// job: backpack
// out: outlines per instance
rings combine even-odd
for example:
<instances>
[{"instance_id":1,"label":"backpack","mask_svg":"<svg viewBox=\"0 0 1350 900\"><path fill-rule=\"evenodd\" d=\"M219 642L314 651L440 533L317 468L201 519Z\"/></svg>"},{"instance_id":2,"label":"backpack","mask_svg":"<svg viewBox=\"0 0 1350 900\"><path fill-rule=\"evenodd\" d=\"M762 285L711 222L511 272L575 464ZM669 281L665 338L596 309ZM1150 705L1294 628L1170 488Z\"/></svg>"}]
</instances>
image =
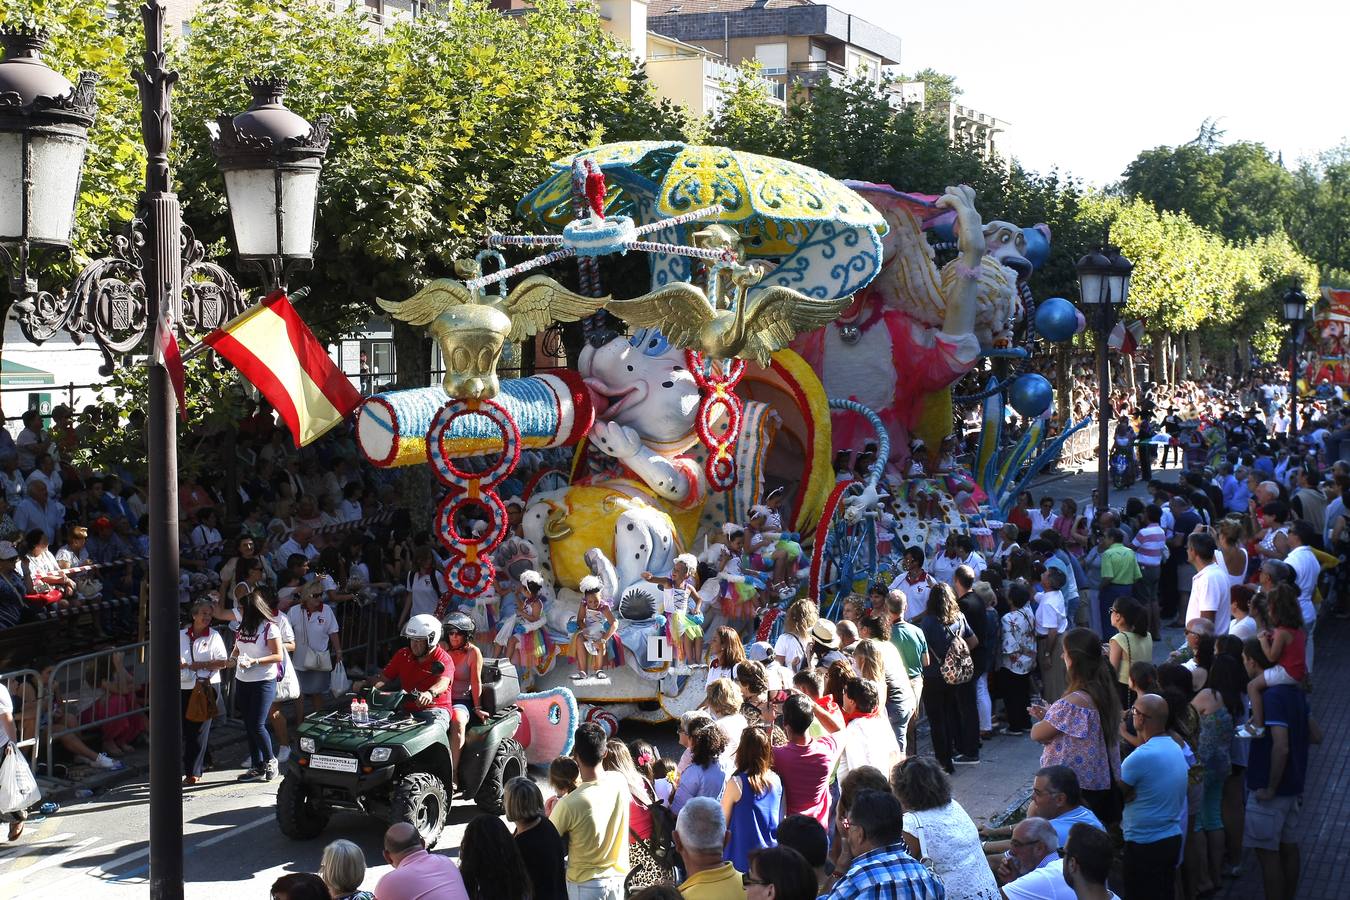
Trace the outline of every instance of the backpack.
<instances>
[{"instance_id":1,"label":"backpack","mask_svg":"<svg viewBox=\"0 0 1350 900\"><path fill-rule=\"evenodd\" d=\"M969 682L974 676L974 666L972 657L967 643L960 633L960 620L955 624L957 629L953 636L940 667L940 674L946 684L953 685L959 685Z\"/></svg>"},{"instance_id":2,"label":"backpack","mask_svg":"<svg viewBox=\"0 0 1350 900\"><path fill-rule=\"evenodd\" d=\"M648 803L641 801L651 817L651 836L647 843L649 851L656 862L664 869L669 870L675 867L678 860L674 840L676 825L676 817L669 807L658 801Z\"/></svg>"}]
</instances>

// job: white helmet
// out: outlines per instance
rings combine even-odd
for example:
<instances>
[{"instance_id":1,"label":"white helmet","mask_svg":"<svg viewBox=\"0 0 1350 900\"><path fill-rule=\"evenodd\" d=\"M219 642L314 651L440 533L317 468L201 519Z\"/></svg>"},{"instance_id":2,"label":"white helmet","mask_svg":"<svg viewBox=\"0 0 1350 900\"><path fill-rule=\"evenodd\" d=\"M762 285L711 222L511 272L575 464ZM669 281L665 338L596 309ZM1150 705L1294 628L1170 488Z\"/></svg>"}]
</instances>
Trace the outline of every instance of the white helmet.
<instances>
[{"instance_id":1,"label":"white helmet","mask_svg":"<svg viewBox=\"0 0 1350 900\"><path fill-rule=\"evenodd\" d=\"M435 616L430 614L420 614L411 617L405 625L402 633L405 638L418 638L426 640L429 646L433 646L439 642L441 631L441 624Z\"/></svg>"}]
</instances>

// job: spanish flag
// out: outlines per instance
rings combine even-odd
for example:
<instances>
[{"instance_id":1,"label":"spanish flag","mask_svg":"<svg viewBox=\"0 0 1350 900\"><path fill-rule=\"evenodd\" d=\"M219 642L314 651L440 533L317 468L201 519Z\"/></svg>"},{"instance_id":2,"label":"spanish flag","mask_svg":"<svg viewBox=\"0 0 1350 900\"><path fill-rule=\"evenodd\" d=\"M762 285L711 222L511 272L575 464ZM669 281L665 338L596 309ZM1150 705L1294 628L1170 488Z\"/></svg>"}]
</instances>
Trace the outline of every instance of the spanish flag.
<instances>
[{"instance_id":1,"label":"spanish flag","mask_svg":"<svg viewBox=\"0 0 1350 900\"><path fill-rule=\"evenodd\" d=\"M283 291L276 291L260 303L211 333L203 341L236 367L263 395L276 410L291 432L297 448L311 443L345 419L361 402L361 395L333 363L325 350L298 315Z\"/></svg>"}]
</instances>

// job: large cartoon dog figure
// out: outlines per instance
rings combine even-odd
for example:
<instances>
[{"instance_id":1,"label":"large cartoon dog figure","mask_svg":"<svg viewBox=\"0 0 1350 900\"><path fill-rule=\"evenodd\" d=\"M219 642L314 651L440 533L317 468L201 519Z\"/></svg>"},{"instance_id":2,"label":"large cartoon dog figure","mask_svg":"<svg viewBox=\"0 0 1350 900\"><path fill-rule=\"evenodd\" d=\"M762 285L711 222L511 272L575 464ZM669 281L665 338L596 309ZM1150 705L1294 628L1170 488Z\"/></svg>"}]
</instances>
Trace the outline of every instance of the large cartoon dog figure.
<instances>
[{"instance_id":1,"label":"large cartoon dog figure","mask_svg":"<svg viewBox=\"0 0 1350 900\"><path fill-rule=\"evenodd\" d=\"M578 474L570 487L532 497L523 520L524 533L539 551L541 567L561 586L575 590L583 576L598 569L608 595L616 599L643 580L642 573L668 574L678 553L693 541L708 492L706 477L693 452L698 442L694 427L700 389L685 365L685 354L656 331L643 329L630 336L614 335L583 348L577 367L596 400L596 422L589 439L596 471Z\"/></svg>"}]
</instances>

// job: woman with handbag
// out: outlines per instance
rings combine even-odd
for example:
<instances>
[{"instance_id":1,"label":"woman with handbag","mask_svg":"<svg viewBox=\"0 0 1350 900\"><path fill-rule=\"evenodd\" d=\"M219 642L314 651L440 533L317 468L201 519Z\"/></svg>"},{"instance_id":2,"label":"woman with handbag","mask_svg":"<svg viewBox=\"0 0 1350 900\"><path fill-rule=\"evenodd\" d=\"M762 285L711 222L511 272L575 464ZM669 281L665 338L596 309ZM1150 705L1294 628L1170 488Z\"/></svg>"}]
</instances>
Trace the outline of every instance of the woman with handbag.
<instances>
[{"instance_id":1,"label":"woman with handbag","mask_svg":"<svg viewBox=\"0 0 1350 900\"><path fill-rule=\"evenodd\" d=\"M295 702L297 722L304 721L306 697L315 711L321 710L331 682L333 666L342 660L339 623L332 607L324 602L324 593L301 590L302 602L294 606L286 613L296 637L295 663L299 682L300 695Z\"/></svg>"},{"instance_id":2,"label":"woman with handbag","mask_svg":"<svg viewBox=\"0 0 1350 900\"><path fill-rule=\"evenodd\" d=\"M270 781L277 776L278 762L274 755L271 739L266 730L266 722L277 689L279 664L284 658L283 635L277 620L273 619L263 592L258 590L246 600L242 608L235 645L229 663L237 667L235 690L250 752L250 768L238 777L240 781Z\"/></svg>"},{"instance_id":3,"label":"woman with handbag","mask_svg":"<svg viewBox=\"0 0 1350 900\"><path fill-rule=\"evenodd\" d=\"M219 708L220 670L226 666L229 657L222 638L212 627L212 603L200 599L191 606L189 625L180 632L180 688L182 714L184 786L196 784L202 777L211 726Z\"/></svg>"},{"instance_id":4,"label":"woman with handbag","mask_svg":"<svg viewBox=\"0 0 1350 900\"><path fill-rule=\"evenodd\" d=\"M934 760L926 757L911 757L896 765L890 774L892 790L903 808L903 838L910 854L931 868L942 880L947 900L999 900L1002 894L982 851L978 829L967 812L952 796L950 781Z\"/></svg>"}]
</instances>

